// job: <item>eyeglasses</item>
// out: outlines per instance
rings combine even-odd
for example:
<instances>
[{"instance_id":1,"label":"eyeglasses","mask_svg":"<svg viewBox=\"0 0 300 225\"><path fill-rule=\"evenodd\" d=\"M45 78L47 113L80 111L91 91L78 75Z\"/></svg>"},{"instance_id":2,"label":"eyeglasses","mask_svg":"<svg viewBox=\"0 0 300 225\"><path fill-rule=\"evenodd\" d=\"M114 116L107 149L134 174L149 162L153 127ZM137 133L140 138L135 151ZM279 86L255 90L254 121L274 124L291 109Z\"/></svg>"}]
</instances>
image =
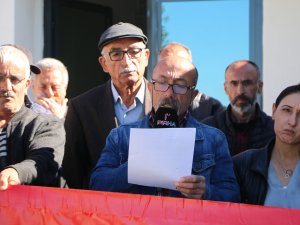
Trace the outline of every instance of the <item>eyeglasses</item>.
<instances>
[{"instance_id":1,"label":"eyeglasses","mask_svg":"<svg viewBox=\"0 0 300 225\"><path fill-rule=\"evenodd\" d=\"M15 75L5 76L7 75L1 74L0 75L0 83L4 83L5 81L5 79L9 79L12 85L16 85L23 81L24 79L25 81L25 78L21 78Z\"/></svg>"},{"instance_id":2,"label":"eyeglasses","mask_svg":"<svg viewBox=\"0 0 300 225\"><path fill-rule=\"evenodd\" d=\"M195 88L195 86L190 86L175 84L169 84L164 82L160 82L154 81L152 79L152 83L154 87L154 90L162 92L166 92L170 87L172 87L173 93L176 94L186 94L188 90L191 90Z\"/></svg>"},{"instance_id":3,"label":"eyeglasses","mask_svg":"<svg viewBox=\"0 0 300 225\"><path fill-rule=\"evenodd\" d=\"M109 56L112 61L121 61L124 57L125 52L131 59L133 59L140 58L142 54L142 50L146 48L130 48L126 50L113 50L108 53Z\"/></svg>"}]
</instances>

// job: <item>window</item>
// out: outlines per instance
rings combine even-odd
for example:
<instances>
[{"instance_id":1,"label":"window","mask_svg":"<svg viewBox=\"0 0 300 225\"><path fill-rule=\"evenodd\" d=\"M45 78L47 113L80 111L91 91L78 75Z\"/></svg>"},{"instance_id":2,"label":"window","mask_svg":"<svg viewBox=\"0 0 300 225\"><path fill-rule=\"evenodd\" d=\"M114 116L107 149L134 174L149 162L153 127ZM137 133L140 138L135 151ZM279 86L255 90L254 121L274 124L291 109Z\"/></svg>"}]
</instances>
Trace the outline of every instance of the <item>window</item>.
<instances>
[{"instance_id":1,"label":"window","mask_svg":"<svg viewBox=\"0 0 300 225\"><path fill-rule=\"evenodd\" d=\"M182 43L191 49L193 57L193 62L196 66L199 72L199 78L197 88L201 92L218 99L226 106L230 102L223 89L224 77L224 71L228 64L239 59L251 59L261 66L261 18L259 17L261 8L261 1L239 0L220 0L206 1L202 0L194 1L172 1L163 0L159 1L151 1L150 8L149 35L149 43L152 55L150 62L149 68L152 68L156 61L159 49L163 45L173 41ZM148 77L153 69L149 69Z\"/></svg>"}]
</instances>

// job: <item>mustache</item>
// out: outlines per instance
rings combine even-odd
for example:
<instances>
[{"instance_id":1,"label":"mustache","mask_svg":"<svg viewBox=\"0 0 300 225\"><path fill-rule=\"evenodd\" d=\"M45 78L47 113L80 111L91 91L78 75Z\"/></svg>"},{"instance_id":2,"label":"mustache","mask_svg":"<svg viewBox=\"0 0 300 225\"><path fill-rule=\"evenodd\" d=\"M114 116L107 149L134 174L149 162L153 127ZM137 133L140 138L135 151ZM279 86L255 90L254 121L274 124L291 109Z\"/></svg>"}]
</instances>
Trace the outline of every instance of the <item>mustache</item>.
<instances>
[{"instance_id":1,"label":"mustache","mask_svg":"<svg viewBox=\"0 0 300 225\"><path fill-rule=\"evenodd\" d=\"M124 68L125 67L121 67L119 70L120 75L122 73L126 73L135 72L136 70L135 66L131 66Z\"/></svg>"},{"instance_id":2,"label":"mustache","mask_svg":"<svg viewBox=\"0 0 300 225\"><path fill-rule=\"evenodd\" d=\"M179 110L179 103L176 99L168 98L163 98L165 99L161 99L158 105L158 108L161 107L171 108L177 111L178 114Z\"/></svg>"},{"instance_id":3,"label":"mustache","mask_svg":"<svg viewBox=\"0 0 300 225\"><path fill-rule=\"evenodd\" d=\"M13 93L14 92L8 91L0 91L0 97L13 97L14 96Z\"/></svg>"},{"instance_id":4,"label":"mustache","mask_svg":"<svg viewBox=\"0 0 300 225\"><path fill-rule=\"evenodd\" d=\"M232 104L235 104L240 98L240 100L244 100L250 103L251 105L252 101L248 96L242 94L242 95L237 96L232 100Z\"/></svg>"}]
</instances>

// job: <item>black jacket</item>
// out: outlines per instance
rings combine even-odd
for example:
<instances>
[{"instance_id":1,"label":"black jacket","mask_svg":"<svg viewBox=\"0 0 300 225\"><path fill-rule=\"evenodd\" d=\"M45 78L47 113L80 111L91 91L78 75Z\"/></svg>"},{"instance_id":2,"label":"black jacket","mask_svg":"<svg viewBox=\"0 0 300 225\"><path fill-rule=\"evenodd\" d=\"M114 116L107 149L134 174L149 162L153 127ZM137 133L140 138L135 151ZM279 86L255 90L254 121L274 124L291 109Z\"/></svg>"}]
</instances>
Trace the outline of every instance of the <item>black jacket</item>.
<instances>
[{"instance_id":1,"label":"black jacket","mask_svg":"<svg viewBox=\"0 0 300 225\"><path fill-rule=\"evenodd\" d=\"M240 186L241 198L241 202L251 204L264 205L265 200L268 188L268 170L270 162L272 150L275 142L274 138L269 144L262 148L258 149L254 149L248 150L237 155L233 157L234 167L235 172L237 180Z\"/></svg>"},{"instance_id":2,"label":"black jacket","mask_svg":"<svg viewBox=\"0 0 300 225\"><path fill-rule=\"evenodd\" d=\"M68 109L65 121L66 139L65 152L63 162L63 174L70 188L84 189L88 189L89 180L91 171L95 166L105 145L106 137L112 129L116 127L114 105L111 87L111 80L102 85L96 87L68 101ZM152 105L151 100L151 96L149 91L146 87L145 91L144 108L145 115L149 113ZM145 80L147 86L147 81Z\"/></svg>"},{"instance_id":3,"label":"black jacket","mask_svg":"<svg viewBox=\"0 0 300 225\"><path fill-rule=\"evenodd\" d=\"M249 137L248 147L243 150L250 149L255 149L263 147L273 138L275 137L274 128L274 122L271 117L264 113L260 108L258 104L256 104L256 114L255 119L252 123L248 129ZM231 106L229 105L226 109L218 113L214 116L206 118L202 122L206 124L217 128L224 132L226 136L228 143L230 152L232 156L238 153L237 148L237 143L236 132L233 123L231 119Z\"/></svg>"},{"instance_id":4,"label":"black jacket","mask_svg":"<svg viewBox=\"0 0 300 225\"><path fill-rule=\"evenodd\" d=\"M198 94L193 101L191 105L189 110L192 116L198 120L199 121L200 121L210 116L212 116L221 111L225 109L224 108L220 101L212 97L211 97L199 92Z\"/></svg>"}]
</instances>

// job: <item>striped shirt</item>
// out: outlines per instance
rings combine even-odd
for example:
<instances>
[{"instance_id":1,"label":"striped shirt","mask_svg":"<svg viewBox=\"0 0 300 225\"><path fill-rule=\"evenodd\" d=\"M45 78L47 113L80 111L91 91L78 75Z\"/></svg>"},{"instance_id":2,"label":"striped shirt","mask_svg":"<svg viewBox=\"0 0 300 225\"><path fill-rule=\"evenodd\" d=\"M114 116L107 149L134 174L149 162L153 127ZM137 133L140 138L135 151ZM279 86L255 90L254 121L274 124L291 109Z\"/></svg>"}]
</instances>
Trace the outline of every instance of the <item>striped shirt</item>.
<instances>
[{"instance_id":1,"label":"striped shirt","mask_svg":"<svg viewBox=\"0 0 300 225\"><path fill-rule=\"evenodd\" d=\"M7 135L6 128L2 128L2 130L0 127L0 171L4 169L7 165Z\"/></svg>"}]
</instances>

